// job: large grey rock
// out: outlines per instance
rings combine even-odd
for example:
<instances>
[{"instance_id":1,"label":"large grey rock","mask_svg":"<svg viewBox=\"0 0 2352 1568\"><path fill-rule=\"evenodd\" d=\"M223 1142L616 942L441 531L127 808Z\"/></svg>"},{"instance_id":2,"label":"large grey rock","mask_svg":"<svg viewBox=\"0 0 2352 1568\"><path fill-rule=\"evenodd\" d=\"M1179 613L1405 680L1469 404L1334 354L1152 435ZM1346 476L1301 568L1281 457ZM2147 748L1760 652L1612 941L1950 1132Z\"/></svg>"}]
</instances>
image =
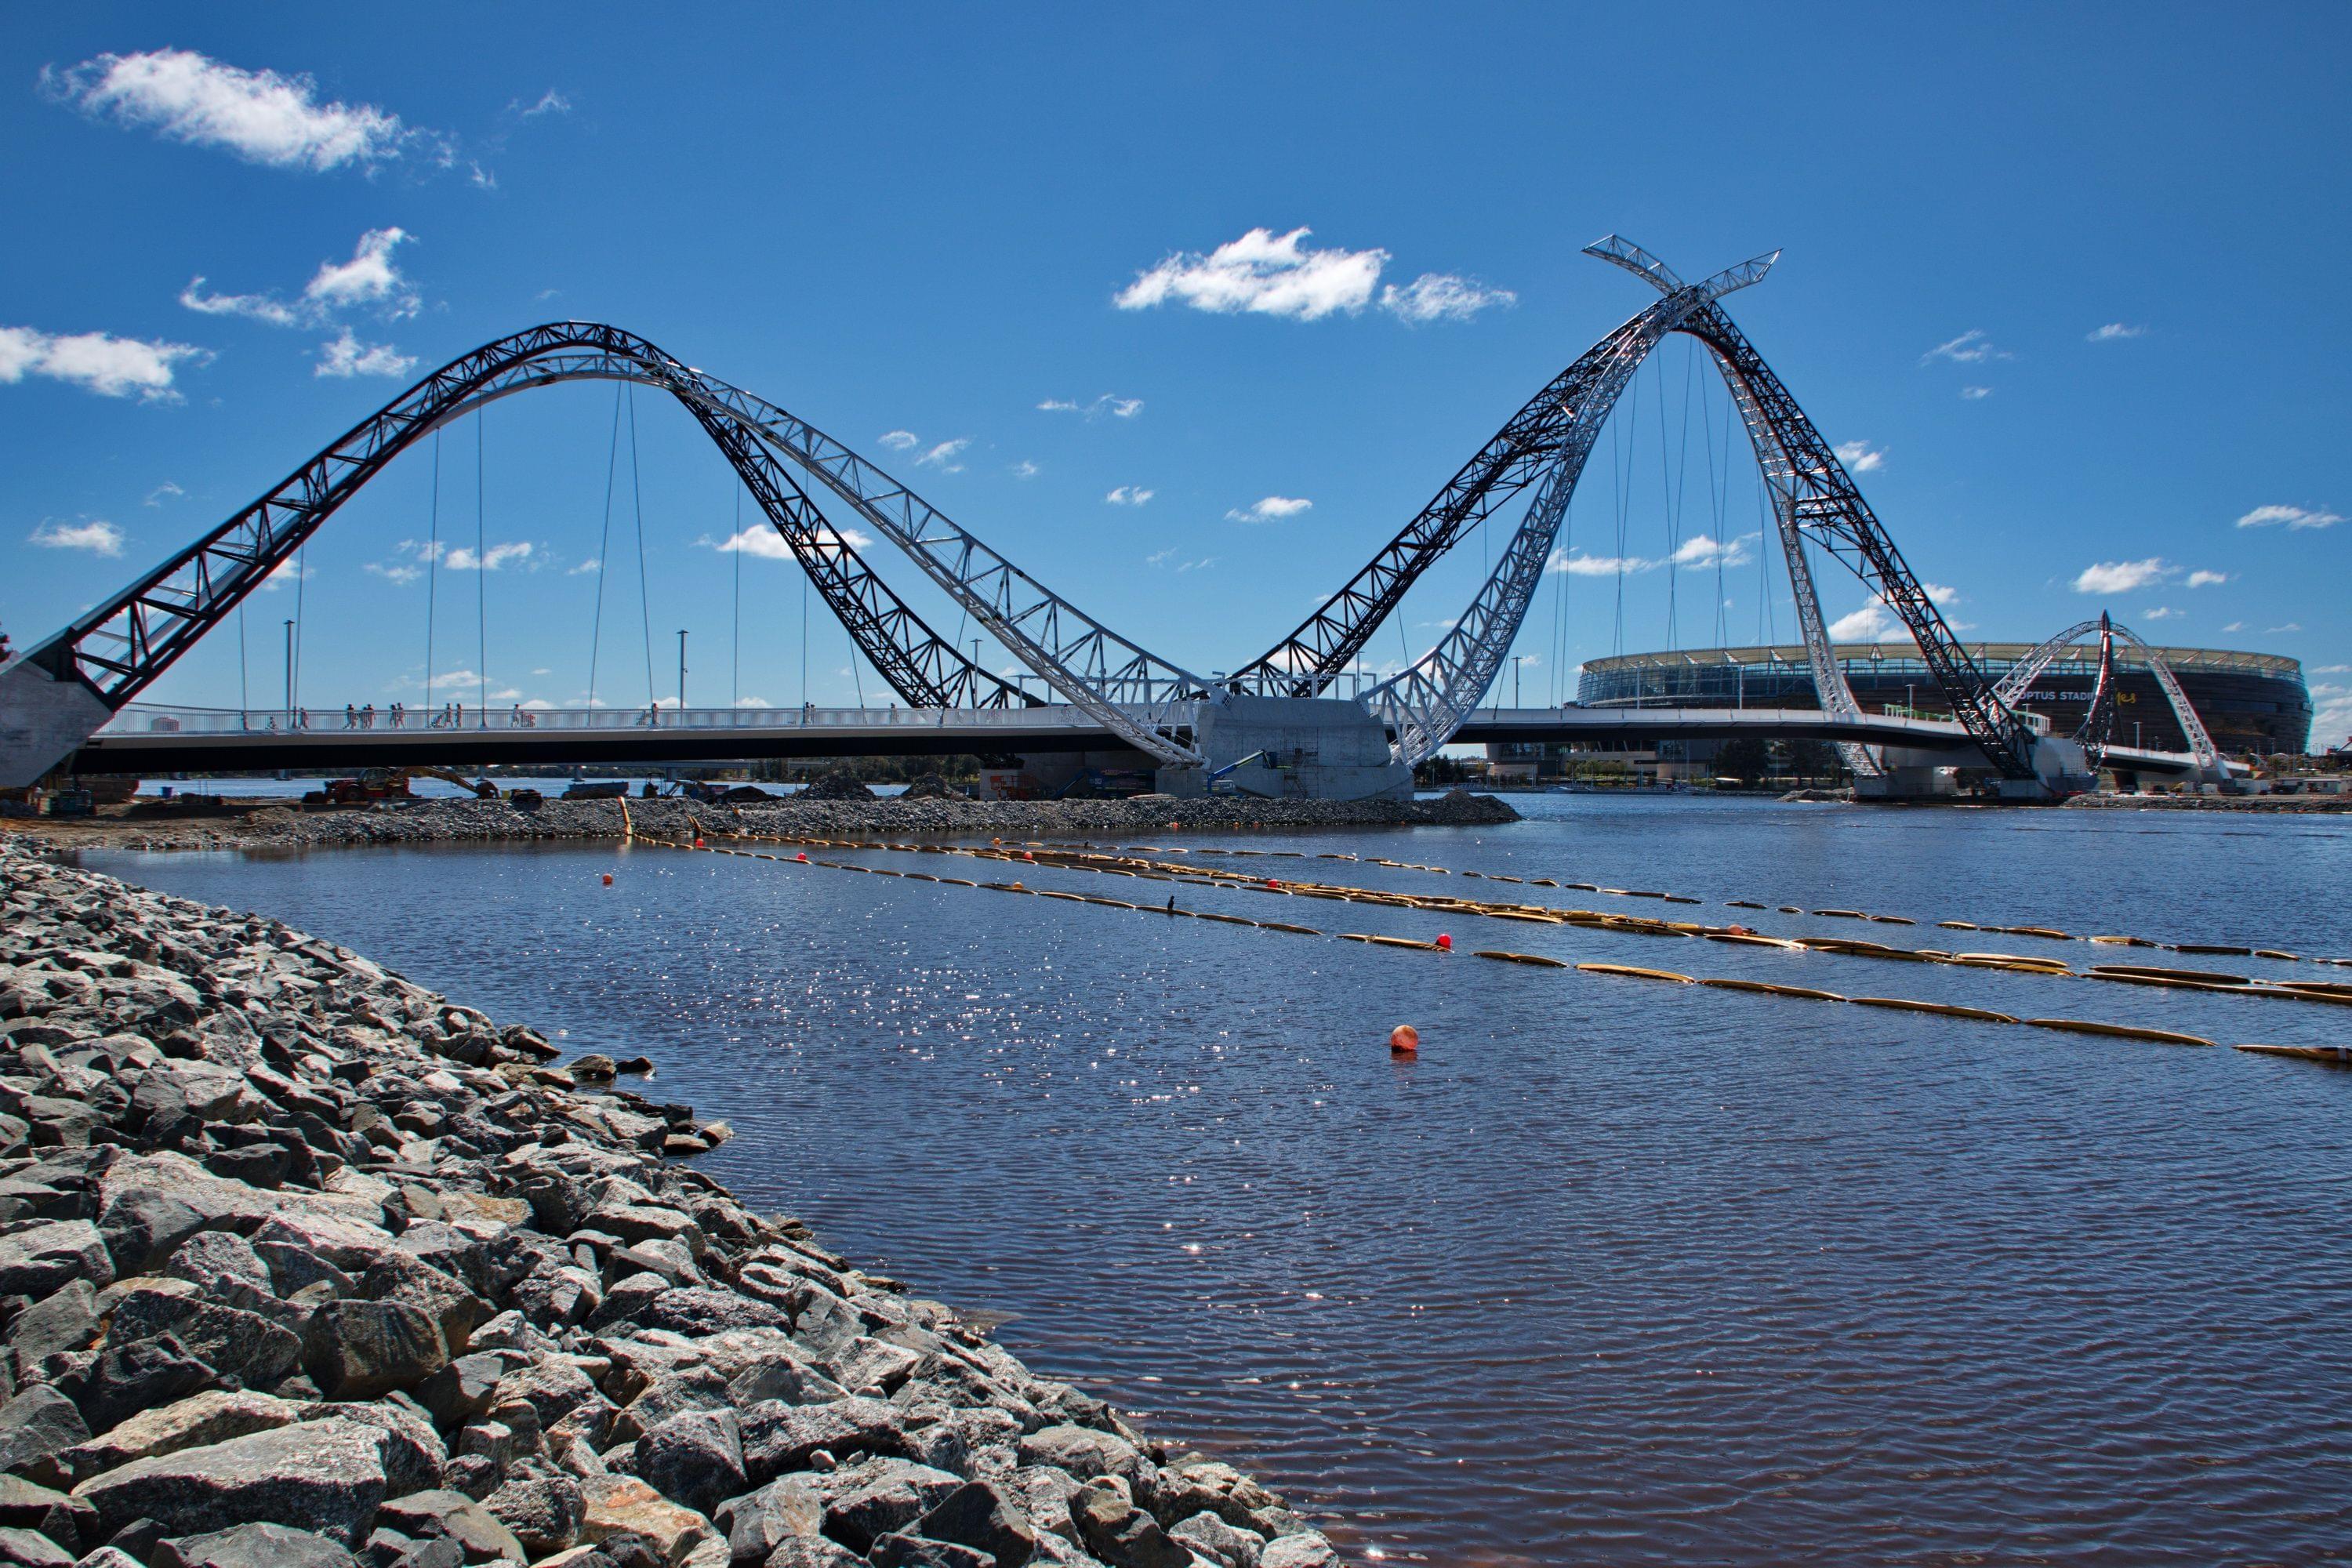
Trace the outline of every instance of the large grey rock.
<instances>
[{"instance_id":1,"label":"large grey rock","mask_svg":"<svg viewBox=\"0 0 2352 1568\"><path fill-rule=\"evenodd\" d=\"M665 1285L663 1291L635 1313L635 1321L649 1328L663 1329L691 1336L706 1335L728 1331L765 1327L790 1328L793 1321L779 1308L725 1289L695 1288L677 1289Z\"/></svg>"},{"instance_id":2,"label":"large grey rock","mask_svg":"<svg viewBox=\"0 0 2352 1568\"><path fill-rule=\"evenodd\" d=\"M1099 1482L1085 1487L1070 1500L1070 1511L1085 1547L1114 1568L1190 1568L1192 1554L1187 1547L1173 1541L1150 1513L1133 1505L1115 1484Z\"/></svg>"},{"instance_id":3,"label":"large grey rock","mask_svg":"<svg viewBox=\"0 0 2352 1568\"><path fill-rule=\"evenodd\" d=\"M1270 1541L1259 1554L1258 1568L1341 1568L1341 1558L1320 1531L1307 1531Z\"/></svg>"},{"instance_id":4,"label":"large grey rock","mask_svg":"<svg viewBox=\"0 0 2352 1568\"><path fill-rule=\"evenodd\" d=\"M446 1538L457 1542L467 1563L529 1561L520 1542L509 1530L473 1499L454 1490L434 1489L396 1497L384 1503L378 1516L381 1524L416 1539Z\"/></svg>"},{"instance_id":5,"label":"large grey rock","mask_svg":"<svg viewBox=\"0 0 2352 1568\"><path fill-rule=\"evenodd\" d=\"M724 1500L744 1491L747 1482L737 1418L731 1411L687 1411L647 1429L635 1441L635 1472L667 1497L706 1514Z\"/></svg>"},{"instance_id":6,"label":"large grey rock","mask_svg":"<svg viewBox=\"0 0 2352 1568\"><path fill-rule=\"evenodd\" d=\"M932 1540L959 1543L986 1554L1000 1568L1023 1568L1037 1550L1037 1535L1017 1498L994 1483L975 1479L957 1488L920 1520L916 1532Z\"/></svg>"},{"instance_id":7,"label":"large grey rock","mask_svg":"<svg viewBox=\"0 0 2352 1568\"><path fill-rule=\"evenodd\" d=\"M31 1530L64 1545L79 1547L97 1526L96 1517L89 1506L59 1491L15 1476L0 1475L0 1527Z\"/></svg>"},{"instance_id":8,"label":"large grey rock","mask_svg":"<svg viewBox=\"0 0 2352 1568\"><path fill-rule=\"evenodd\" d=\"M60 1390L74 1398L89 1427L104 1431L140 1411L171 1403L218 1382L211 1369L193 1355L173 1336L165 1334L123 1343L109 1343L91 1365L68 1379L60 1379Z\"/></svg>"},{"instance_id":9,"label":"large grey rock","mask_svg":"<svg viewBox=\"0 0 2352 1568\"><path fill-rule=\"evenodd\" d=\"M825 1519L825 1492L818 1476L802 1472L778 1479L751 1493L726 1500L712 1513L713 1523L726 1534L734 1565L765 1564L786 1542L820 1536Z\"/></svg>"},{"instance_id":10,"label":"large grey rock","mask_svg":"<svg viewBox=\"0 0 2352 1568\"><path fill-rule=\"evenodd\" d=\"M1021 1464L1053 1466L1082 1479L1114 1474L1132 1483L1139 1478L1143 1460L1135 1447L1115 1434L1078 1426L1065 1425L1046 1427L1023 1436L1017 1447Z\"/></svg>"},{"instance_id":11,"label":"large grey rock","mask_svg":"<svg viewBox=\"0 0 2352 1568\"><path fill-rule=\"evenodd\" d=\"M59 1459L77 1479L87 1479L138 1459L152 1458L290 1425L305 1414L302 1405L258 1393L209 1390L154 1409L142 1410L105 1432L63 1452Z\"/></svg>"},{"instance_id":12,"label":"large grey rock","mask_svg":"<svg viewBox=\"0 0 2352 1568\"><path fill-rule=\"evenodd\" d=\"M256 1313L206 1301L199 1287L182 1279L158 1279L153 1287L134 1288L117 1300L108 1334L110 1343L124 1343L169 1334L217 1374L235 1377L248 1385L268 1388L291 1373L302 1363L302 1340L292 1331Z\"/></svg>"},{"instance_id":13,"label":"large grey rock","mask_svg":"<svg viewBox=\"0 0 2352 1568\"><path fill-rule=\"evenodd\" d=\"M483 1508L512 1531L532 1561L566 1549L578 1540L585 1517L584 1499L578 1481L565 1474L547 1473L510 1477L483 1501Z\"/></svg>"},{"instance_id":14,"label":"large grey rock","mask_svg":"<svg viewBox=\"0 0 2352 1568\"><path fill-rule=\"evenodd\" d=\"M1203 1510L1178 1521L1170 1531L1171 1538L1226 1568L1258 1568L1260 1552L1265 1539L1255 1531L1235 1526L1215 1512Z\"/></svg>"},{"instance_id":15,"label":"large grey rock","mask_svg":"<svg viewBox=\"0 0 2352 1568\"><path fill-rule=\"evenodd\" d=\"M449 1356L437 1324L423 1311L404 1302L339 1299L323 1305L309 1319L302 1340L302 1364L322 1393L334 1399L367 1399L417 1385L446 1363Z\"/></svg>"},{"instance_id":16,"label":"large grey rock","mask_svg":"<svg viewBox=\"0 0 2352 1568\"><path fill-rule=\"evenodd\" d=\"M7 1341L20 1368L33 1368L52 1352L85 1350L98 1340L101 1329L95 1308L96 1293L87 1280L73 1279L22 1311L10 1328Z\"/></svg>"},{"instance_id":17,"label":"large grey rock","mask_svg":"<svg viewBox=\"0 0 2352 1568\"><path fill-rule=\"evenodd\" d=\"M74 1402L49 1386L35 1385L0 1407L0 1472L25 1474L38 1481L63 1480L67 1476L57 1457L89 1438L89 1426Z\"/></svg>"},{"instance_id":18,"label":"large grey rock","mask_svg":"<svg viewBox=\"0 0 2352 1568\"><path fill-rule=\"evenodd\" d=\"M112 1195L97 1221L115 1274L127 1277L146 1273L163 1265L184 1241L209 1226L208 1215L181 1197L154 1186L132 1186Z\"/></svg>"},{"instance_id":19,"label":"large grey rock","mask_svg":"<svg viewBox=\"0 0 2352 1568\"><path fill-rule=\"evenodd\" d=\"M328 1403L299 1407L303 1420L342 1418L379 1428L386 1435L384 1459L388 1494L396 1497L436 1487L449 1452L426 1414L399 1395L379 1401L350 1403Z\"/></svg>"},{"instance_id":20,"label":"large grey rock","mask_svg":"<svg viewBox=\"0 0 2352 1568\"><path fill-rule=\"evenodd\" d=\"M386 1492L385 1434L378 1427L350 1420L328 1419L241 1436L224 1442L138 1460L79 1483L71 1494L92 1504L109 1534L139 1519L153 1519L174 1533L198 1533L251 1522L280 1523L319 1531L348 1545L362 1538Z\"/></svg>"},{"instance_id":21,"label":"large grey rock","mask_svg":"<svg viewBox=\"0 0 2352 1568\"><path fill-rule=\"evenodd\" d=\"M245 1237L226 1230L204 1230L190 1237L174 1250L162 1271L167 1276L194 1283L218 1303L265 1315L282 1311L268 1268Z\"/></svg>"},{"instance_id":22,"label":"large grey rock","mask_svg":"<svg viewBox=\"0 0 2352 1568\"><path fill-rule=\"evenodd\" d=\"M34 1531L15 1527L0 1527L0 1568L70 1568L76 1558L54 1542Z\"/></svg>"},{"instance_id":23,"label":"large grey rock","mask_svg":"<svg viewBox=\"0 0 2352 1568\"><path fill-rule=\"evenodd\" d=\"M117 1273L100 1230L87 1220L68 1220L37 1225L0 1237L0 1295L19 1295L37 1299L47 1297L77 1279L99 1289L111 1283Z\"/></svg>"},{"instance_id":24,"label":"large grey rock","mask_svg":"<svg viewBox=\"0 0 2352 1568\"><path fill-rule=\"evenodd\" d=\"M788 1540L765 1560L765 1568L861 1568L861 1558L823 1536Z\"/></svg>"},{"instance_id":25,"label":"large grey rock","mask_svg":"<svg viewBox=\"0 0 2352 1568\"><path fill-rule=\"evenodd\" d=\"M493 1315L492 1305L449 1274L404 1251L390 1251L369 1267L359 1279L359 1289L369 1299L400 1302L415 1309L433 1320L450 1352L462 1352L474 1329Z\"/></svg>"},{"instance_id":26,"label":"large grey rock","mask_svg":"<svg viewBox=\"0 0 2352 1568\"><path fill-rule=\"evenodd\" d=\"M835 1472L829 1481L825 1533L862 1552L882 1536L908 1529L963 1484L959 1477L903 1459L871 1458Z\"/></svg>"},{"instance_id":27,"label":"large grey rock","mask_svg":"<svg viewBox=\"0 0 2352 1568\"><path fill-rule=\"evenodd\" d=\"M907 1448L901 1413L883 1402L849 1397L823 1404L795 1407L768 1401L746 1408L738 1415L748 1476L756 1484L792 1470L805 1468L819 1449L844 1460L863 1455L904 1456Z\"/></svg>"},{"instance_id":28,"label":"large grey rock","mask_svg":"<svg viewBox=\"0 0 2352 1568\"><path fill-rule=\"evenodd\" d=\"M355 1568L356 1559L340 1542L310 1531L275 1523L247 1523L211 1532L166 1540L157 1545L152 1568Z\"/></svg>"},{"instance_id":29,"label":"large grey rock","mask_svg":"<svg viewBox=\"0 0 2352 1568\"><path fill-rule=\"evenodd\" d=\"M993 1559L984 1552L958 1543L947 1542L903 1532L894 1532L879 1538L869 1552L866 1561L876 1568L992 1568Z\"/></svg>"}]
</instances>

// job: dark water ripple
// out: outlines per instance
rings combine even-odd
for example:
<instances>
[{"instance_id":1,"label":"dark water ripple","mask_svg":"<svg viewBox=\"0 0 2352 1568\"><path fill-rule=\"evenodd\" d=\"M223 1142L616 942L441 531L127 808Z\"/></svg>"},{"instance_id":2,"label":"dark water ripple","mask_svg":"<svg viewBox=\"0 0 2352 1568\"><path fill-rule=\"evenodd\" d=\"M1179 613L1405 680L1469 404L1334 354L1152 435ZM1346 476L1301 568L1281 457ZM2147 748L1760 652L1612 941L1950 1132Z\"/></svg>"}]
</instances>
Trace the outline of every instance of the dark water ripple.
<instances>
[{"instance_id":1,"label":"dark water ripple","mask_svg":"<svg viewBox=\"0 0 2352 1568\"><path fill-rule=\"evenodd\" d=\"M709 1164L747 1196L805 1215L836 1245L959 1304L1014 1313L1001 1337L1042 1367L1088 1381L1181 1439L1235 1458L1342 1527L1352 1553L1447 1563L2111 1563L2335 1562L2352 1540L2352 1342L2334 1321L2344 1309L2352 1077L2292 1062L1537 971L758 862L577 848L342 851L286 860L110 856L100 864L153 886L283 916L492 1011L565 1029L576 1048L646 1049L664 1064L656 1086L739 1129ZM2341 826L2116 814L1906 812L1566 798L1534 803L1553 819L1505 828L1257 841L1687 893L2352 953L2352 838ZM2226 1040L2344 1041L2346 1010L1658 940L1454 921L1464 942L2180 1028ZM1433 934L1427 915L1189 891L1202 905L1332 928ZM1476 896L1481 886L1372 867L1288 863L1299 875ZM1381 1046L1391 1024L1423 1029L1423 1058L1398 1066ZM1763 914L1762 929L1862 934L1852 923ZM1970 936L1968 945L2085 958L2092 951ZM1133 892L1072 873L1035 872L1031 885ZM1874 927L1871 937L1944 946L1953 934Z\"/></svg>"}]
</instances>

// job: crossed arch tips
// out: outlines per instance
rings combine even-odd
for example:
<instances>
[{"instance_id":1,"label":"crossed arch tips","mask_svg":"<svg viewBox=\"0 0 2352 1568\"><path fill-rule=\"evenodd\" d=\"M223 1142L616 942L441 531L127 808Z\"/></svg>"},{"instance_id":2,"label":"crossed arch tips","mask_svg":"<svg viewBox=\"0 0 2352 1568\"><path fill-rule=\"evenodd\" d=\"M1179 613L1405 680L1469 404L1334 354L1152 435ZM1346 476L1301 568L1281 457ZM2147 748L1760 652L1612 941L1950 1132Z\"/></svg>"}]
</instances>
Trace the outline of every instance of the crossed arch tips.
<instances>
[{"instance_id":1,"label":"crossed arch tips","mask_svg":"<svg viewBox=\"0 0 2352 1568\"><path fill-rule=\"evenodd\" d=\"M1614 232L1584 247L1582 253L1623 268L1653 284L1662 294L1672 295L1688 287L1670 267L1652 253ZM1761 280L1776 263L1782 252L1777 248L1719 271L1696 286L1703 301L1710 301Z\"/></svg>"}]
</instances>

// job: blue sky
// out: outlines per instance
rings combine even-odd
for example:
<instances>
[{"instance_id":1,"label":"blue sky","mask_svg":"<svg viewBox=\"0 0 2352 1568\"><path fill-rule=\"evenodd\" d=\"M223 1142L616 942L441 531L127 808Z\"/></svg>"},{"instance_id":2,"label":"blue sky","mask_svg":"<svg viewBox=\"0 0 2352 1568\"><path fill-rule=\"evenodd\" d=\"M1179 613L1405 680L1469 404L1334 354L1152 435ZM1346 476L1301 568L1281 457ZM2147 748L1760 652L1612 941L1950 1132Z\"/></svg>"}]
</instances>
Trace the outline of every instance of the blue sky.
<instances>
[{"instance_id":1,"label":"blue sky","mask_svg":"<svg viewBox=\"0 0 2352 1568\"><path fill-rule=\"evenodd\" d=\"M0 621L22 647L252 498L431 365L541 319L606 320L787 406L897 470L950 514L1122 632L1197 670L1244 662L1358 567L1537 386L1644 301L1639 282L1576 252L1614 229L1694 276L1781 247L1773 276L1729 302L1969 637L2031 638L2106 607L2151 639L2302 657L2335 739L2352 727L2352 635L2341 612L2352 533L2344 79L2352 19L2341 7L1686 7L1668 28L1635 7L751 8L677 15L530 5L373 14L93 5L21 12L0 46L0 185L17 218L0 260ZM735 532L732 475L675 408L636 405L646 569L638 582L625 417L611 535L604 535L613 392L572 387L510 400L442 439L441 537L503 554L444 553L433 652L438 694L583 701L602 569L599 700L674 693L677 628L691 628L691 700L800 700L801 584L790 563L717 548ZM1753 464L1707 460L1727 410L1675 342L1660 354L1586 474L1561 565L1521 638L1528 700L1559 696L1581 657L1791 630L1759 574ZM427 637L417 542L434 526L430 452L399 463L319 536L300 585L305 701L421 700ZM1464 544L1373 646L1376 663L1419 653L1471 594L1500 537ZM158 683L155 700L235 703L240 671L232 626ZM279 689L290 578L248 608L246 675L257 701ZM880 689L825 620L809 629L806 695L828 703ZM1861 585L1824 579L1827 613L1867 626ZM876 564L928 614L914 572L877 546Z\"/></svg>"}]
</instances>

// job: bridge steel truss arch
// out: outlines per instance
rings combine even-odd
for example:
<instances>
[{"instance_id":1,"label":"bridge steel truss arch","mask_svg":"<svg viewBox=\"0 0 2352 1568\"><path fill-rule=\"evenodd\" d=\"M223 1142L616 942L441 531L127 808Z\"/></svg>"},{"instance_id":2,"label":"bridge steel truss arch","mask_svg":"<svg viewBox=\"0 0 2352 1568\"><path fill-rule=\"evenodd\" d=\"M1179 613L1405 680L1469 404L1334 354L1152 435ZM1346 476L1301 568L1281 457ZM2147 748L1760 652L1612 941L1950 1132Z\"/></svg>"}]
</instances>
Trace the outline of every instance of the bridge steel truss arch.
<instances>
[{"instance_id":1,"label":"bridge steel truss arch","mask_svg":"<svg viewBox=\"0 0 2352 1568\"><path fill-rule=\"evenodd\" d=\"M2227 775L2219 750L2167 661L2131 629L2103 616L2074 624L2042 642L2011 667L1994 689L2004 707L2013 708L2052 663L2095 635L2103 637L2101 685L2111 688L2113 639L2119 638L2136 649L2158 684L2189 745L2200 778L2218 781ZM2105 692L2112 708L2112 689Z\"/></svg>"},{"instance_id":2,"label":"bridge steel truss arch","mask_svg":"<svg viewBox=\"0 0 2352 1568\"><path fill-rule=\"evenodd\" d=\"M1204 679L1120 636L1047 588L906 486L850 448L783 408L706 374L692 373L696 383L687 396L741 425L833 492L901 551L962 609L1064 698L1120 738L1163 765L1200 766L1204 754L1184 731L1198 702L1212 696ZM510 379L477 389L472 401L484 402L563 380L644 380L635 359L592 346L520 367Z\"/></svg>"},{"instance_id":3,"label":"bridge steel truss arch","mask_svg":"<svg viewBox=\"0 0 2352 1568\"><path fill-rule=\"evenodd\" d=\"M1775 501L1776 521L1822 706L1843 718L1861 715L1826 634L1804 549L1808 541L1853 571L1906 625L1966 731L1999 772L2017 780L2033 777L2033 731L2004 704L1949 626L1830 447L1783 384L1717 303L1720 295L1759 279L1775 257L1762 257L1709 280L1697 301L1639 347L1644 356L1666 330L1688 334L1708 348L1738 405ZM1571 396L1537 468L1550 470L1517 535L1455 632L1374 694L1399 727L1399 757L1444 744L1445 714L1465 716L1482 700L1531 602L1529 544L1540 535L1545 551L1591 447L1589 435L1580 451L1572 434L1589 416L1605 416L1622 383L1601 402L1591 362L1636 342L1644 313L1612 333L1522 410L1515 426L1553 397ZM1427 511L1351 583L1412 581L1466 530L1426 526ZM1668 305L1691 288L1642 247L1612 235L1586 250L1651 281ZM1402 594L1360 596L1361 615L1327 640L1351 658ZM1309 663L1318 680L1336 675L1339 663L1315 663L1314 640L1297 634L1259 663L1288 654ZM1855 772L1875 774L1879 763L1865 747L1842 745Z\"/></svg>"},{"instance_id":4,"label":"bridge steel truss arch","mask_svg":"<svg viewBox=\"0 0 2352 1568\"><path fill-rule=\"evenodd\" d=\"M485 400L484 394L538 361L586 348L635 364L633 379L677 395L722 452L877 670L912 705L1012 707L1032 701L1016 688L973 665L890 591L839 534L753 430L703 392L703 378L644 340L598 323L564 322L533 328L483 346L427 375L227 521L26 653L26 658L59 680L80 680L112 711L126 705L294 553L350 498L429 431Z\"/></svg>"}]
</instances>

